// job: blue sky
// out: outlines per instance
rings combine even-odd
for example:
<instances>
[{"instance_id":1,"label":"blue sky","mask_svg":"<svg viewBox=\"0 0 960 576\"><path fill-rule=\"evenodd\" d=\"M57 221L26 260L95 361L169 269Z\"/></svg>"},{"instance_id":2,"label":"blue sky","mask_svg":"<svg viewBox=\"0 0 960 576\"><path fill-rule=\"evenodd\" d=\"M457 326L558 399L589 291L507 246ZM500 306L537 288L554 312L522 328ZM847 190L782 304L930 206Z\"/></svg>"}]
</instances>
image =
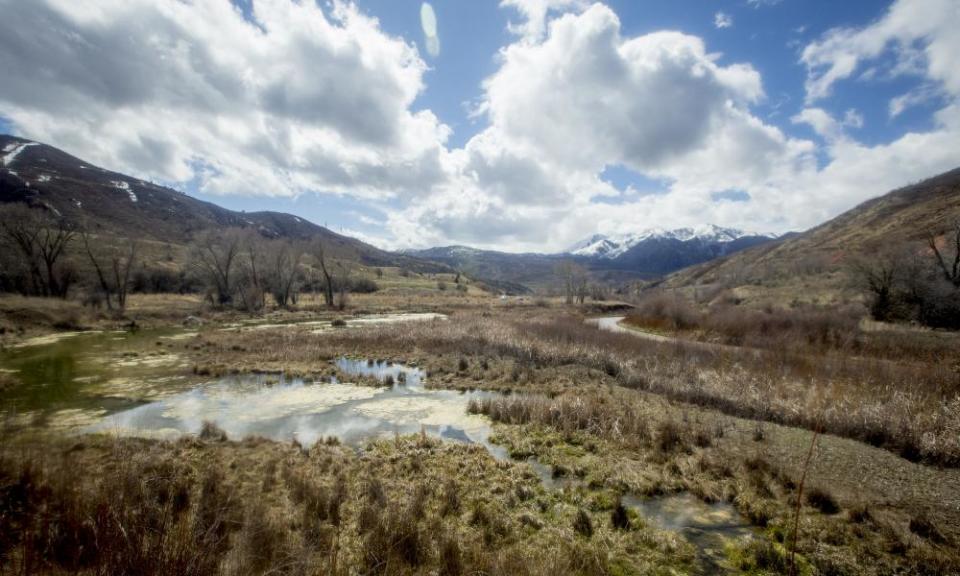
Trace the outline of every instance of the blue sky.
<instances>
[{"instance_id":1,"label":"blue sky","mask_svg":"<svg viewBox=\"0 0 960 576\"><path fill-rule=\"evenodd\" d=\"M162 182L235 210L283 210L387 247L461 243L508 250L555 250L589 234L713 223L775 233L808 227L889 189L959 164L957 109L960 81L948 64L960 15L957 0L838 1L812 0L611 1L595 5L577 0L432 1L440 40L439 54L429 55L421 25L422 1L378 0L296 5L287 0L234 0L240 17L233 18L228 0L177 9L149 0L132 0L117 10L104 2L66 7L55 0L40 0L32 6L6 5L9 44L0 43L0 72L13 81L0 89L0 129L49 142L105 167ZM195 57L179 62L175 51L156 61L157 48L131 34L110 34L115 30L150 29L161 45L189 46ZM73 37L114 55L103 62L74 49L62 64L45 61L42 54L70 50ZM30 29L55 17L65 33L27 39Z\"/></svg>"}]
</instances>

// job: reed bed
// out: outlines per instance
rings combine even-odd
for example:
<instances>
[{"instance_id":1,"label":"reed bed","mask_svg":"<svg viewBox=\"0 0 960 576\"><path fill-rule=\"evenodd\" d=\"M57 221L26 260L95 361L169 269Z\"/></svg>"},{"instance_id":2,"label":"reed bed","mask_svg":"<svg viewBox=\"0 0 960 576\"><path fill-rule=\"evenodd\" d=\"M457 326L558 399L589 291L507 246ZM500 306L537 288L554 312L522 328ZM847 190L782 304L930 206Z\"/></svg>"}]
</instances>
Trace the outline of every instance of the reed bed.
<instances>
[{"instance_id":1,"label":"reed bed","mask_svg":"<svg viewBox=\"0 0 960 576\"><path fill-rule=\"evenodd\" d=\"M366 327L308 337L297 331L275 331L252 335L225 333L210 336L204 348L207 360L230 367L252 362L281 367L299 366L306 370L340 354L380 355L389 357L428 358L451 355L508 360L518 366L537 367L579 365L603 372L621 385L748 418L822 430L884 447L912 460L950 466L960 466L960 389L954 368L948 365L907 363L834 354L815 356L786 350L765 350L724 347L710 348L695 344L654 342L627 334L606 332L584 323L582 317L551 311L517 311L509 314L484 312L457 314L451 320ZM522 391L522 381L513 386Z\"/></svg>"}]
</instances>

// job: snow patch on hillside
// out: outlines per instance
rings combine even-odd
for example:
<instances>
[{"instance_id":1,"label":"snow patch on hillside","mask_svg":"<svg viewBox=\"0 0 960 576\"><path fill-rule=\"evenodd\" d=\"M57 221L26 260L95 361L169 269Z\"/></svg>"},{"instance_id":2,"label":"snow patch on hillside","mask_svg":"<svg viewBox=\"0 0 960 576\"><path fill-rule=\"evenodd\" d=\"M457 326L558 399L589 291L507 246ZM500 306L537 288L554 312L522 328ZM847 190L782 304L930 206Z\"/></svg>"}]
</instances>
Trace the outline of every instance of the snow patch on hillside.
<instances>
[{"instance_id":1,"label":"snow patch on hillside","mask_svg":"<svg viewBox=\"0 0 960 576\"><path fill-rule=\"evenodd\" d=\"M25 149L29 147L39 145L34 142L22 143L24 144L12 143L8 144L4 147L2 160L5 167L10 166L16 159L19 154Z\"/></svg>"},{"instance_id":2,"label":"snow patch on hillside","mask_svg":"<svg viewBox=\"0 0 960 576\"><path fill-rule=\"evenodd\" d=\"M124 181L112 181L111 183L114 187L127 193L131 201L135 203L138 202L138 197L131 188L128 182Z\"/></svg>"},{"instance_id":3,"label":"snow patch on hillside","mask_svg":"<svg viewBox=\"0 0 960 576\"><path fill-rule=\"evenodd\" d=\"M573 255L599 257L610 259L615 259L643 241L654 239L676 240L686 242L695 240L710 244L731 242L743 237L754 236L764 236L776 239L776 235L742 231L737 229L721 227L711 224L701 226L680 228L669 230L658 228L649 229L638 232L606 235L596 234L570 247L566 252Z\"/></svg>"}]
</instances>

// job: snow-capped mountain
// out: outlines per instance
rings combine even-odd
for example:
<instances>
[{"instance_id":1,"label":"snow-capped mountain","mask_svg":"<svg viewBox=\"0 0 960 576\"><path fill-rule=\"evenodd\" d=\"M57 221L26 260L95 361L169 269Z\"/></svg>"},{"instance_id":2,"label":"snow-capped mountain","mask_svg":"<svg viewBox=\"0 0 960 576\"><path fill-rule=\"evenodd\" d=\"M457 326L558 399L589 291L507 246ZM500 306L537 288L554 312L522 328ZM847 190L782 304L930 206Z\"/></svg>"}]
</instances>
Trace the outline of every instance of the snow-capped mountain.
<instances>
[{"instance_id":1,"label":"snow-capped mountain","mask_svg":"<svg viewBox=\"0 0 960 576\"><path fill-rule=\"evenodd\" d=\"M578 256L601 258L612 260L620 257L642 242L653 240L672 240L682 242L696 241L700 244L709 245L730 243L744 238L773 239L776 235L754 233L708 224L692 228L688 227L669 230L658 228L650 229L634 233L613 234L609 235L595 234L569 247L567 253Z\"/></svg>"}]
</instances>

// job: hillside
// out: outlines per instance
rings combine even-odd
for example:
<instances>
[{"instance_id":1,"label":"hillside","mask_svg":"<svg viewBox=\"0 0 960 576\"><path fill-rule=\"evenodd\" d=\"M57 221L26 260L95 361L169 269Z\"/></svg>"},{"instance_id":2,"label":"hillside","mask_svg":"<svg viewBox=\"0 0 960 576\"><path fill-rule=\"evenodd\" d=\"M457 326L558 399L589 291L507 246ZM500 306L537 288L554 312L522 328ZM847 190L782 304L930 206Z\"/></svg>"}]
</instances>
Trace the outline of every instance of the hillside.
<instances>
[{"instance_id":1,"label":"hillside","mask_svg":"<svg viewBox=\"0 0 960 576\"><path fill-rule=\"evenodd\" d=\"M932 234L938 234L960 221L960 167L915 184L901 188L865 202L827 222L800 234L785 237L780 241L756 247L722 258L679 271L666 278L661 287L681 289L716 286L734 289L739 298L760 303L806 301L817 303L842 302L858 296L850 280L849 267L859 259L899 250L926 253L925 241Z\"/></svg>"},{"instance_id":2,"label":"hillside","mask_svg":"<svg viewBox=\"0 0 960 576\"><path fill-rule=\"evenodd\" d=\"M104 234L181 244L186 244L200 231L230 227L253 228L266 237L300 239L322 238L332 253L371 266L395 266L423 272L448 271L445 266L409 256L385 251L350 237L344 236L290 214L271 212L235 212L195 198L175 190L91 165L54 147L6 135L0 135L0 203L20 202L35 206L44 206L73 224Z\"/></svg>"}]
</instances>

